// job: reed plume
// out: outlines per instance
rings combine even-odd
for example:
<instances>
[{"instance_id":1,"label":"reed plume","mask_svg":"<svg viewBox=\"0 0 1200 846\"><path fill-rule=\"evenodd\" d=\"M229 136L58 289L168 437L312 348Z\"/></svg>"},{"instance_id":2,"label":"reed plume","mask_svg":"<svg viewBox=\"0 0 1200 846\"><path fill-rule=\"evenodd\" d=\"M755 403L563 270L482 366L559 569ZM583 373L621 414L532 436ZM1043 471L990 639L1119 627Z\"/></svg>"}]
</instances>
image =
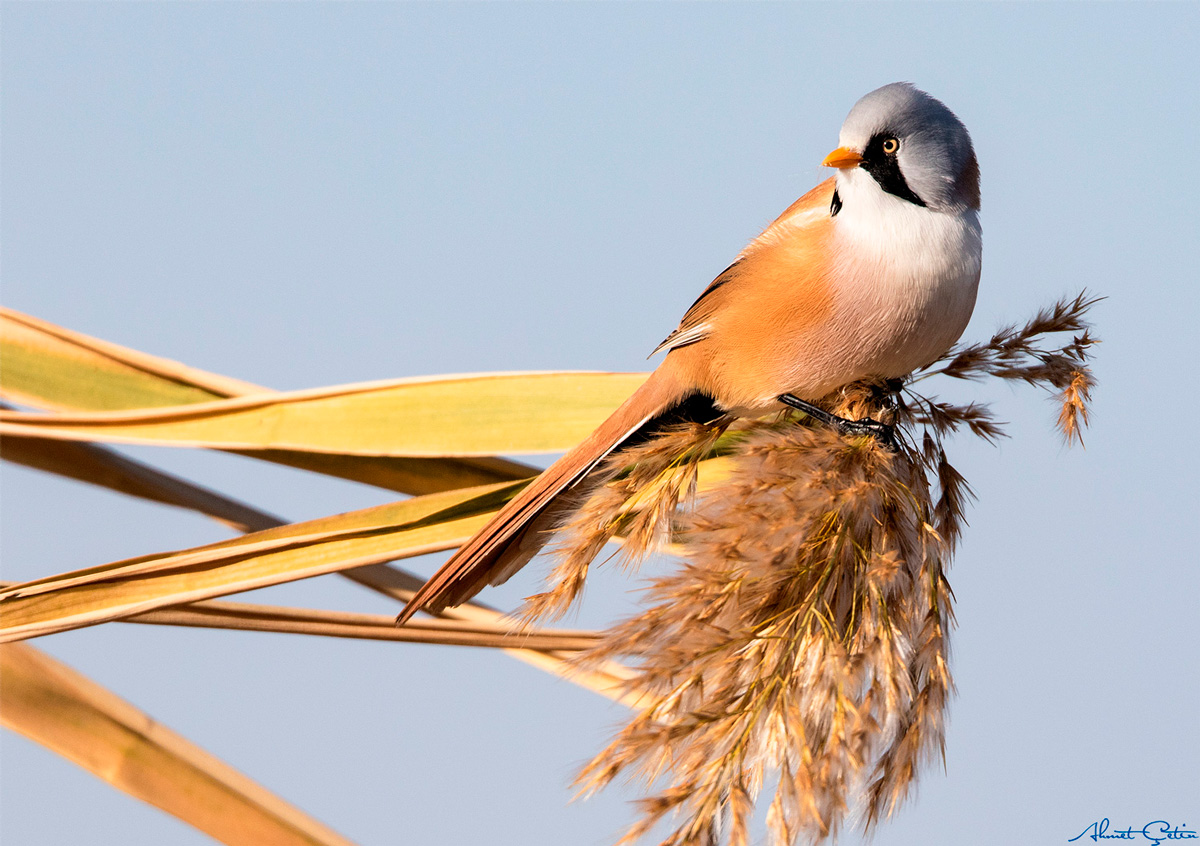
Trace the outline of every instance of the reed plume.
<instances>
[{"instance_id":1,"label":"reed plume","mask_svg":"<svg viewBox=\"0 0 1200 846\"><path fill-rule=\"evenodd\" d=\"M1093 340L1084 316L1095 300L1083 294L1040 312L1024 326L1006 327L984 343L960 347L898 385L852 384L822 402L823 407L850 419L870 416L898 427L900 450L891 452L869 437L849 437L790 412L769 420L676 427L612 458L603 469L609 479L566 526L550 588L529 601L525 619L561 613L577 598L589 566L608 540L622 534L622 560L634 563L668 536L682 561L679 569L650 583L646 610L618 624L578 659L581 668L620 658L634 669L627 685L646 704L577 777L582 793L601 789L618 777L641 779L655 794L640 801L641 816L620 843L635 841L669 818L671 829L661 846L746 845L751 815L764 789L773 791L766 818L772 843L818 842L838 832L854 809L865 831L891 814L908 795L923 764L942 754L945 710L954 687L948 664L954 598L945 574L964 526L971 489L947 458L944 439L959 430L992 441L1004 434L987 405L946 403L919 393L912 386L929 376L1014 379L1055 391L1061 406L1058 424L1068 442L1079 439L1094 382L1087 363ZM726 479L694 499L698 468L713 452L728 452ZM1052 335L1075 333L1067 344L1046 345Z\"/></svg>"},{"instance_id":2,"label":"reed plume","mask_svg":"<svg viewBox=\"0 0 1200 846\"><path fill-rule=\"evenodd\" d=\"M621 535L625 543L621 564L635 565L669 533L679 505L694 498L700 461L712 457L728 423L724 420L712 425L682 424L670 426L643 443L624 449L596 471L599 489L579 503L561 532L568 541L555 547L559 560L549 576L549 590L527 598L519 618L526 627L539 620L559 620L578 598L593 560L608 542Z\"/></svg>"}]
</instances>

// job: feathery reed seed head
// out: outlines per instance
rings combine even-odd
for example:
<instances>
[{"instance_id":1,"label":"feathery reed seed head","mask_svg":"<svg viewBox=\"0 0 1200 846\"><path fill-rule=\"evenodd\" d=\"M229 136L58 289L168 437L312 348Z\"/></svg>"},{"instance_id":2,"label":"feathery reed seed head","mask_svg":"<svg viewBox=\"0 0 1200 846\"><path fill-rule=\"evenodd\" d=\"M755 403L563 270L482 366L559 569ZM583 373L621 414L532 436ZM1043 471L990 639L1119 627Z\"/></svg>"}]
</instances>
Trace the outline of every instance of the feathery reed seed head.
<instances>
[{"instance_id":1,"label":"feathery reed seed head","mask_svg":"<svg viewBox=\"0 0 1200 846\"><path fill-rule=\"evenodd\" d=\"M1001 329L988 343L957 348L901 385L852 385L821 403L839 416L894 422L901 434L899 453L890 453L869 437L850 438L791 413L767 420L671 428L610 458L601 469L605 480L565 528L549 590L528 600L524 620L561 615L578 596L589 566L609 540L624 536L623 560L635 563L663 539L674 539L683 564L650 584L646 609L606 632L601 643L577 658L582 667L622 658L634 666L628 686L648 703L578 775L583 793L602 788L620 776L639 778L657 793L639 803L641 817L620 842L632 843L669 816L675 825L661 846L747 844L750 817L761 790L774 785L766 819L773 844L818 841L835 834L858 805L864 830L891 814L907 796L922 765L942 752L945 708L954 688L948 665L953 596L944 574L963 528L971 489L946 458L944 438L961 430L993 442L1004 433L987 406L949 404L916 393L911 385L928 376L1014 379L1054 390L1062 405L1058 424L1068 441L1079 439L1094 382L1086 364L1092 340L1083 316L1095 300L1083 294L1040 312L1024 326ZM701 462L721 446L731 453L729 476L690 506ZM1076 332L1071 343L1044 349L1047 334Z\"/></svg>"}]
</instances>

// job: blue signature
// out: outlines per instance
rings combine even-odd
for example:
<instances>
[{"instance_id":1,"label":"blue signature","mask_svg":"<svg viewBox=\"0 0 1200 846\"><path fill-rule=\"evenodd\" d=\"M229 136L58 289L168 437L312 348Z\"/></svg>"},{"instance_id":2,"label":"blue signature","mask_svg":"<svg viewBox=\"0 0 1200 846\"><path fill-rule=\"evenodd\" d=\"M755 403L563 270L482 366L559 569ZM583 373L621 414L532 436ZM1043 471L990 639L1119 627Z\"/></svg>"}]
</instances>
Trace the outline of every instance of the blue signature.
<instances>
[{"instance_id":1,"label":"blue signature","mask_svg":"<svg viewBox=\"0 0 1200 846\"><path fill-rule=\"evenodd\" d=\"M1094 842L1107 839L1120 840L1132 840L1143 838L1155 844L1168 840L1187 840L1198 839L1198 832L1179 826L1172 826L1166 821L1158 820L1145 824L1140 830L1130 827L1123 830L1115 829L1109 833L1110 820L1106 818L1100 821L1091 823L1078 835L1066 842L1073 842L1085 837L1089 838Z\"/></svg>"}]
</instances>

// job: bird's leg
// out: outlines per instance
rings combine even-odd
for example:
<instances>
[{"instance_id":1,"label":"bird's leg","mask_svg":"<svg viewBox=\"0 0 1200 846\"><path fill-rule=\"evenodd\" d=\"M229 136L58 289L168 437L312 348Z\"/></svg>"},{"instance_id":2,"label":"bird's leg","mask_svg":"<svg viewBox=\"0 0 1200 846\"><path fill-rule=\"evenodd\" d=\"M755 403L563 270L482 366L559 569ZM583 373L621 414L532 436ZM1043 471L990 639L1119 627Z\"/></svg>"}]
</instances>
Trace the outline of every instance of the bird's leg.
<instances>
[{"instance_id":1,"label":"bird's leg","mask_svg":"<svg viewBox=\"0 0 1200 846\"><path fill-rule=\"evenodd\" d=\"M898 448L894 427L869 418L850 420L828 412L791 394L783 394L777 399L784 404L801 411L819 421L836 429L841 433L855 435L870 435L890 451L897 452Z\"/></svg>"}]
</instances>

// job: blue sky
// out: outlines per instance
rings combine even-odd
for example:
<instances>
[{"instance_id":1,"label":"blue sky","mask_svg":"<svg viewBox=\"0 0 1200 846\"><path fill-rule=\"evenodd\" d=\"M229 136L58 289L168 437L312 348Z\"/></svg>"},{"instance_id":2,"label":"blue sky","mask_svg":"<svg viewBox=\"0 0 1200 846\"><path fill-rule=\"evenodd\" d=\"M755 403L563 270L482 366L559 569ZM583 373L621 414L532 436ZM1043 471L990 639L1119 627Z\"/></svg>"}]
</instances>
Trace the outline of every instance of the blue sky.
<instances>
[{"instance_id":1,"label":"blue sky","mask_svg":"<svg viewBox=\"0 0 1200 846\"><path fill-rule=\"evenodd\" d=\"M946 394L994 400L1013 437L995 448L962 440L952 456L980 494L952 574L959 620L946 768L926 772L918 797L876 835L875 844L1060 844L1103 816L1125 827L1159 819L1200 825L1197 514L1195 350L1200 304L1197 281L1200 5L1192 4L4 4L0 38L0 226L3 304L93 335L274 388L289 389L419 374L522 369L638 369L701 289L763 225L818 180L843 118L858 96L884 83L908 79L947 102L971 129L983 171L984 274L970 339L1084 286L1109 298L1096 308L1099 389L1086 450L1065 450L1052 431L1052 406L1030 389L946 386ZM45 638L39 644L351 838L363 843L608 844L630 818L628 789L570 805L569 778L623 716L619 707L497 654L444 648L110 626ZM4 578L21 579L226 537L206 520L5 465L1 519ZM0 833L12 844L204 843L206 838L25 741L4 734ZM132 454L296 520L387 501L387 493L228 457L141 449ZM385 612L393 608L351 585L325 579L263 593L272 601ZM601 574L577 623L600 625L633 607L627 576ZM484 599L508 608L537 584L533 569ZM46 515L70 508L70 532Z\"/></svg>"}]
</instances>

